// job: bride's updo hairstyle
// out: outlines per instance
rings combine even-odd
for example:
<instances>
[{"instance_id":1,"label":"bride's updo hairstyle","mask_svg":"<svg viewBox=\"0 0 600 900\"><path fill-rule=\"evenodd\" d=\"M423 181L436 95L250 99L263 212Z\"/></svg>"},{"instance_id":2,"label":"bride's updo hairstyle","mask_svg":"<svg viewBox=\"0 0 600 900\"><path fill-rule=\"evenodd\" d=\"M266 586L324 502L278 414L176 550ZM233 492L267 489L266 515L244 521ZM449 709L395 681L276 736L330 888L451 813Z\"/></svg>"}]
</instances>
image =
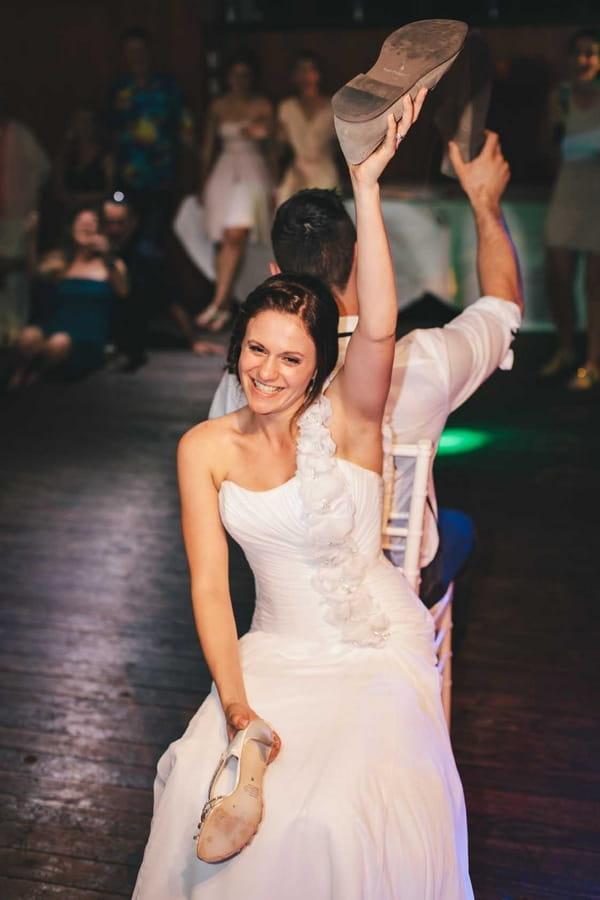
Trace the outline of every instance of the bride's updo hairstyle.
<instances>
[{"instance_id":1,"label":"bride's updo hairstyle","mask_svg":"<svg viewBox=\"0 0 600 900\"><path fill-rule=\"evenodd\" d=\"M234 322L227 359L227 370L239 378L238 365L243 341L249 321L266 309L297 316L315 345L316 353L316 375L309 385L305 401L299 411L298 416L319 397L326 379L334 369L338 355L338 323L339 315L337 305L329 289L318 279L309 275L279 274L269 278L252 291L240 307Z\"/></svg>"}]
</instances>

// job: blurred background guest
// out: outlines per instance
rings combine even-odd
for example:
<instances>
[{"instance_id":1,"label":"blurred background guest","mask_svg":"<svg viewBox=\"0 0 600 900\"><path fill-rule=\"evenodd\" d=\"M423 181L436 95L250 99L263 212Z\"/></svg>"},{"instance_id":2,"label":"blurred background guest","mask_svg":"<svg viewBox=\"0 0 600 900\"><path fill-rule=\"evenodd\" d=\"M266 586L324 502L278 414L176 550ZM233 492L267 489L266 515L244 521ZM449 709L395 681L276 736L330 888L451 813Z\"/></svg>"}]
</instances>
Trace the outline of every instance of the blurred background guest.
<instances>
[{"instance_id":1,"label":"blurred background guest","mask_svg":"<svg viewBox=\"0 0 600 900\"><path fill-rule=\"evenodd\" d=\"M302 51L296 56L291 78L296 94L280 102L277 113L278 139L283 148L291 152L292 158L285 169L282 179L277 189L277 206L282 203L299 190L307 188L339 188L340 180L336 160L338 149L330 100L322 91L323 70L319 57L309 51Z\"/></svg>"},{"instance_id":2,"label":"blurred background guest","mask_svg":"<svg viewBox=\"0 0 600 900\"><path fill-rule=\"evenodd\" d=\"M199 354L222 352L219 346L197 340L193 319L179 300L181 293L173 261L171 222L175 203L177 174L185 149L192 150L194 146L193 126L189 111L184 107L181 89L171 76L154 71L148 32L141 28L132 28L125 32L122 40L123 60L126 72L111 89L109 96L109 121L116 154L116 187L133 202L136 212L134 241L126 252L135 254L135 284L148 288L150 271L158 279L145 298L136 287L127 307L125 330L128 360L125 365L133 371L144 361L148 318L160 308L167 308L193 351Z\"/></svg>"},{"instance_id":3,"label":"blurred background guest","mask_svg":"<svg viewBox=\"0 0 600 900\"><path fill-rule=\"evenodd\" d=\"M125 356L123 370L133 372L146 362L149 334L149 325L152 319L168 312L178 326L191 350L199 355L214 354L220 355L225 351L221 345L197 340L193 319L181 301L179 289L163 257L155 253L151 245L144 239L139 227L139 217L133 203L119 192L103 201L101 211L102 228L110 243L111 251L125 262L129 278L129 292L117 309L115 324L115 337L117 350Z\"/></svg>"},{"instance_id":4,"label":"blurred background guest","mask_svg":"<svg viewBox=\"0 0 600 900\"><path fill-rule=\"evenodd\" d=\"M574 341L575 323L574 289L579 257L583 254L585 269L585 290L587 302L587 349L585 362L567 384L573 390L586 390L600 384L600 216L600 38L600 31L583 29L575 33L569 43L570 80L556 91L553 107L555 132L560 140L560 167L550 202L546 227L547 263L547 289L558 338L558 349L541 371L543 376L556 376L573 369L576 361Z\"/></svg>"},{"instance_id":5,"label":"blurred background guest","mask_svg":"<svg viewBox=\"0 0 600 900\"><path fill-rule=\"evenodd\" d=\"M125 74L114 84L109 93L108 109L109 123L116 155L116 186L134 198L140 217L140 227L145 238L155 246L159 247L167 236L174 203L175 179L183 145L192 144L193 138L190 120L184 109L181 88L171 76L155 72L152 63L149 34L143 29L133 28L124 33L122 45Z\"/></svg>"},{"instance_id":6,"label":"blurred background guest","mask_svg":"<svg viewBox=\"0 0 600 900\"><path fill-rule=\"evenodd\" d=\"M56 162L54 176L57 197L69 213L75 208L87 204L98 204L113 190L115 171L114 156L110 150L107 137L102 131L98 117L94 111L88 108L80 108L74 115L65 134Z\"/></svg>"},{"instance_id":7,"label":"blurred background guest","mask_svg":"<svg viewBox=\"0 0 600 900\"><path fill-rule=\"evenodd\" d=\"M28 320L30 305L28 269L27 262L28 246L35 237L29 229L33 213L38 209L40 189L50 172L50 163L46 154L27 125L17 119L10 114L7 102L0 92L0 346L10 346Z\"/></svg>"},{"instance_id":8,"label":"blurred background guest","mask_svg":"<svg viewBox=\"0 0 600 900\"><path fill-rule=\"evenodd\" d=\"M24 328L18 338L15 349L16 357L10 382L11 387L32 383L41 376L52 371L55 376L68 379L79 378L104 364L106 347L110 343L115 301L126 296L129 288L126 266L121 259L112 256L107 238L99 231L99 217L95 207L85 206L72 214L62 246L45 254L35 266L33 274L43 282L43 294L35 323Z\"/></svg>"},{"instance_id":9,"label":"blurred background guest","mask_svg":"<svg viewBox=\"0 0 600 900\"><path fill-rule=\"evenodd\" d=\"M221 331L231 320L232 287L249 238L268 245L273 208L273 178L268 163L273 164L273 109L269 99L256 92L258 68L255 56L248 52L241 52L231 58L226 69L227 92L211 102L208 114L202 156L200 203L204 204L206 234L214 244L216 277L215 291L211 302L197 318L197 324L213 332Z\"/></svg>"}]
</instances>

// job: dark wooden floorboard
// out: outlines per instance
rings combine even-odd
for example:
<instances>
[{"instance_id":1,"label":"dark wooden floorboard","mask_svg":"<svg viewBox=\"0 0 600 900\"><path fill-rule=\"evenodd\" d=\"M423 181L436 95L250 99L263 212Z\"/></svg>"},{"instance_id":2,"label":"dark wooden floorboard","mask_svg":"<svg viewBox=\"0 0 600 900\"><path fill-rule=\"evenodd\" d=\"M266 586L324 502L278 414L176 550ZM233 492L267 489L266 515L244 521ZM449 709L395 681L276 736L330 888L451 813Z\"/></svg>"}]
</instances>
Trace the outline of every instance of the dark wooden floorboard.
<instances>
[{"instance_id":1,"label":"dark wooden floorboard","mask_svg":"<svg viewBox=\"0 0 600 900\"><path fill-rule=\"evenodd\" d=\"M5 900L45 900L45 898L60 898L60 900L113 900L116 896L129 896L129 891L117 893L85 889L83 890L69 888L62 884L52 884L45 881L34 881L26 879L4 877L0 875L0 896Z\"/></svg>"},{"instance_id":2,"label":"dark wooden floorboard","mask_svg":"<svg viewBox=\"0 0 600 900\"><path fill-rule=\"evenodd\" d=\"M27 848L0 848L0 870L8 876L22 880L28 878L32 880L68 888L97 891L117 897L131 895L130 884L133 866L98 861L92 858L84 858L69 855L70 846L59 838L53 852L42 852ZM94 850L88 849L88 854Z\"/></svg>"},{"instance_id":3,"label":"dark wooden floorboard","mask_svg":"<svg viewBox=\"0 0 600 900\"><path fill-rule=\"evenodd\" d=\"M132 377L108 371L75 385L46 385L0 397L0 522L2 611L0 637L0 896L5 900L102 900L130 895L149 826L155 763L168 742L179 735L209 688L209 676L196 641L189 602L186 564L181 541L174 461L178 437L203 416L220 373L220 360L194 358L181 351L156 351L149 365ZM435 465L441 501L469 512L478 524L478 547L461 600L469 599L468 626L455 658L452 739L467 798L473 881L477 900L567 900L600 898L600 728L598 718L598 503L600 499L600 395L572 396L559 387L538 384L532 373L549 345L543 335L518 338L516 371L497 375L452 418L450 426L479 430L488 442L473 453L440 457ZM239 629L246 630L252 611L251 582L232 545L231 568Z\"/></svg>"}]
</instances>

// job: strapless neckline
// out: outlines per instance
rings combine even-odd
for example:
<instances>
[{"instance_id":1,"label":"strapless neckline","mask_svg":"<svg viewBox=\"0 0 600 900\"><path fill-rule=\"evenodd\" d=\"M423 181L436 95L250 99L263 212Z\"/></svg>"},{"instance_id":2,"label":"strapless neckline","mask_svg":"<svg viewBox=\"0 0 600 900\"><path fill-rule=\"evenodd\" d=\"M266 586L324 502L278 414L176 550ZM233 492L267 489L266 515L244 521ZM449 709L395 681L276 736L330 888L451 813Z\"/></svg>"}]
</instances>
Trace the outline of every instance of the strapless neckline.
<instances>
[{"instance_id":1,"label":"strapless neckline","mask_svg":"<svg viewBox=\"0 0 600 900\"><path fill-rule=\"evenodd\" d=\"M298 474L294 473L290 478L278 485L271 488L259 490L248 488L230 479L224 479L221 483L218 493L220 493L225 485L230 485L238 489L243 492L254 495L269 494L280 490L289 486L298 480ZM361 472L364 472L374 476L380 484L382 480L382 475L376 472L350 460L340 457L335 456L334 459L339 463L345 464Z\"/></svg>"},{"instance_id":2,"label":"strapless neckline","mask_svg":"<svg viewBox=\"0 0 600 900\"><path fill-rule=\"evenodd\" d=\"M241 545L254 571L257 583L269 583L269 589L256 588L262 599L254 614L258 622L275 616L281 621L279 596L290 592L282 585L272 590L273 572L279 571L286 583L292 566L265 571L262 561L268 557L271 539L278 556L296 560L296 582L304 585L303 617L308 617L308 606L312 603L315 631L334 625L338 640L358 646L382 647L388 638L390 619L370 592L367 574L380 558L380 533L382 476L377 472L335 455L336 446L328 427L332 408L327 397L322 396L299 417L296 447L296 472L291 478L271 489L256 491L225 479L220 486L219 505L224 526ZM308 626L293 617L285 626L302 635ZM267 597L277 597L272 609L265 613Z\"/></svg>"}]
</instances>

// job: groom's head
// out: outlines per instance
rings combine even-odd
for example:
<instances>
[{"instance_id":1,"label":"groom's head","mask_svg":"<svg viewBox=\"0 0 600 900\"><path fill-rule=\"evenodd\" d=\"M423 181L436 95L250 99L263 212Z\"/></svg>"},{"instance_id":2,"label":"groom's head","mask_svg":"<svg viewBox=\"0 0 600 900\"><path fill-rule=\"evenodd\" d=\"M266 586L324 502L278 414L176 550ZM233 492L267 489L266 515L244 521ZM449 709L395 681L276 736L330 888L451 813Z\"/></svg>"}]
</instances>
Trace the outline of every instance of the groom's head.
<instances>
[{"instance_id":1,"label":"groom's head","mask_svg":"<svg viewBox=\"0 0 600 900\"><path fill-rule=\"evenodd\" d=\"M308 273L321 280L335 293L346 290L353 267L356 243L356 229L339 194L335 190L307 189L298 192L280 206L275 215L271 233L272 245L277 265L282 272Z\"/></svg>"}]
</instances>

